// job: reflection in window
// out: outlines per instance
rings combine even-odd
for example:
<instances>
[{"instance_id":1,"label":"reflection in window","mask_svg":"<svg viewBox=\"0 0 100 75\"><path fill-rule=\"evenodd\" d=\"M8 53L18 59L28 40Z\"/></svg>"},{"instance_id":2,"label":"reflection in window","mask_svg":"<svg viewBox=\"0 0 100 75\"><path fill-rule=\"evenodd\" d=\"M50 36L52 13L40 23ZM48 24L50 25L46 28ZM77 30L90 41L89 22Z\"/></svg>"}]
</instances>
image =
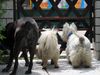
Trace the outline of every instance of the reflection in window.
<instances>
[{"instance_id":1,"label":"reflection in window","mask_svg":"<svg viewBox=\"0 0 100 75\"><path fill-rule=\"evenodd\" d=\"M75 3L75 8L79 9L83 9L87 7L87 5L85 1L86 0L78 0L76 4Z\"/></svg>"},{"instance_id":2,"label":"reflection in window","mask_svg":"<svg viewBox=\"0 0 100 75\"><path fill-rule=\"evenodd\" d=\"M59 4L58 3L58 8L63 9L68 9L69 7L68 2L67 4L66 0L61 0Z\"/></svg>"},{"instance_id":3,"label":"reflection in window","mask_svg":"<svg viewBox=\"0 0 100 75\"><path fill-rule=\"evenodd\" d=\"M42 0L41 5L40 3L40 8L43 9L51 9L52 7L52 3L51 5L50 0ZM86 4L85 0L77 0L76 5L75 3L75 8L78 9L83 9L87 7L87 2ZM69 7L69 5L66 0L61 0L58 5L57 5L59 9L68 9ZM30 0L30 7L33 8L34 8L34 3L32 3L32 0ZM71 0L72 2L74 1L72 0ZM55 2L56 0L53 1ZM35 0L37 1L39 0Z\"/></svg>"},{"instance_id":4,"label":"reflection in window","mask_svg":"<svg viewBox=\"0 0 100 75\"><path fill-rule=\"evenodd\" d=\"M52 6L49 0L43 0L40 5L40 8L43 9L50 9ZM32 0L30 0L30 8L34 8L34 3L32 3ZM35 0L37 1L39 0Z\"/></svg>"},{"instance_id":5,"label":"reflection in window","mask_svg":"<svg viewBox=\"0 0 100 75\"><path fill-rule=\"evenodd\" d=\"M41 4L40 5L41 8L44 9L50 9L52 6L49 0L43 0Z\"/></svg>"}]
</instances>

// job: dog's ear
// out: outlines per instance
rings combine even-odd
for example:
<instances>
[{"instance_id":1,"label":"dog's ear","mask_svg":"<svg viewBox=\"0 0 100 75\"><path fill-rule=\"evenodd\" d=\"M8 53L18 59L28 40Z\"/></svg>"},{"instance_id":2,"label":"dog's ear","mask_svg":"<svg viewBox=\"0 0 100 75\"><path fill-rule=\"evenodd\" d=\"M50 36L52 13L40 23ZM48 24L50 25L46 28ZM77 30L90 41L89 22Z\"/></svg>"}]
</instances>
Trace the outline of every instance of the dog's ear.
<instances>
[{"instance_id":1,"label":"dog's ear","mask_svg":"<svg viewBox=\"0 0 100 75\"><path fill-rule=\"evenodd\" d=\"M69 23L66 22L63 26L62 32L63 30L62 37L63 41L65 41L66 43L67 39L67 35L70 29L68 28L70 28Z\"/></svg>"},{"instance_id":2,"label":"dog's ear","mask_svg":"<svg viewBox=\"0 0 100 75\"><path fill-rule=\"evenodd\" d=\"M74 22L70 24L70 29L74 31L77 31L77 27Z\"/></svg>"},{"instance_id":3,"label":"dog's ear","mask_svg":"<svg viewBox=\"0 0 100 75\"><path fill-rule=\"evenodd\" d=\"M65 22L64 26L63 24L63 28L64 28L68 29L69 27L69 23Z\"/></svg>"}]
</instances>

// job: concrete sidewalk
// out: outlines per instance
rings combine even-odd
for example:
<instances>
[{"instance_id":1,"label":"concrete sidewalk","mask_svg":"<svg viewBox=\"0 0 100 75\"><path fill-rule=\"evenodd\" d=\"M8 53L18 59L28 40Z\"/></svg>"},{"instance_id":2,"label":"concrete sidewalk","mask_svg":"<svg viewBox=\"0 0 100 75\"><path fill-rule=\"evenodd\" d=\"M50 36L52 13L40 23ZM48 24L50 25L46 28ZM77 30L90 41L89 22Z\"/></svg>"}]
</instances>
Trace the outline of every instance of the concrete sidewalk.
<instances>
[{"instance_id":1,"label":"concrete sidewalk","mask_svg":"<svg viewBox=\"0 0 100 75\"><path fill-rule=\"evenodd\" d=\"M48 72L48 74L46 71L42 70L42 66L40 64L41 60L37 59L34 59L33 62L34 62L33 65L32 74L29 75L48 75L49 72L49 75L100 75L100 61L98 61L94 58L93 57L92 63L92 67L87 69L88 68L85 68L73 69L71 65L68 64L66 57L64 58L60 58L58 62L59 66L58 70L57 68L56 70L53 65L50 65L50 60L47 68ZM16 75L26 75L24 74L27 69L28 68L24 66L24 60L19 60L19 65L18 70ZM9 73L2 73L1 70L6 66L4 65L0 65L0 75L9 75ZM65 57L63 56L65 56L65 52L63 52L61 56Z\"/></svg>"}]
</instances>

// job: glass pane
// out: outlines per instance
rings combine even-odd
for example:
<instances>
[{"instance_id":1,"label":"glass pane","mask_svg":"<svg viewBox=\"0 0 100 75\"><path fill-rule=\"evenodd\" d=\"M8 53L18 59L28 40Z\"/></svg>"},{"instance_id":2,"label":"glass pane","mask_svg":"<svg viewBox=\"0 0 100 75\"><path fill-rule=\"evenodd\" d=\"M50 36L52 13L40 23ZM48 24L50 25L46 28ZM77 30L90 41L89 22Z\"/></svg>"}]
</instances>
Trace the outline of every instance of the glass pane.
<instances>
[{"instance_id":1,"label":"glass pane","mask_svg":"<svg viewBox=\"0 0 100 75\"><path fill-rule=\"evenodd\" d=\"M69 7L68 2L67 4L66 0L61 0L59 4L58 3L58 8L63 9L68 9Z\"/></svg>"},{"instance_id":2,"label":"glass pane","mask_svg":"<svg viewBox=\"0 0 100 75\"><path fill-rule=\"evenodd\" d=\"M87 2L86 4L85 0L78 0L76 4L75 3L75 8L80 9L85 9L87 6Z\"/></svg>"},{"instance_id":3,"label":"glass pane","mask_svg":"<svg viewBox=\"0 0 100 75\"><path fill-rule=\"evenodd\" d=\"M43 0L41 4L40 5L41 9L51 9L52 6L49 0Z\"/></svg>"},{"instance_id":4,"label":"glass pane","mask_svg":"<svg viewBox=\"0 0 100 75\"><path fill-rule=\"evenodd\" d=\"M31 9L34 8L34 3L32 3L32 0L29 0L29 4ZM37 1L39 0L35 0ZM33 2L34 2L34 1L33 0Z\"/></svg>"}]
</instances>

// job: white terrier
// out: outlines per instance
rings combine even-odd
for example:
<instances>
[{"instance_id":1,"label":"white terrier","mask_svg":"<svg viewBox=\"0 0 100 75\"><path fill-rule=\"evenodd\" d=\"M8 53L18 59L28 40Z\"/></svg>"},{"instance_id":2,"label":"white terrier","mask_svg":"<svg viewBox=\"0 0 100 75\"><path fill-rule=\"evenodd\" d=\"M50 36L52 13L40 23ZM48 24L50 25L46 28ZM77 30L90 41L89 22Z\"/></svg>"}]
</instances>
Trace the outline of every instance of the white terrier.
<instances>
[{"instance_id":1,"label":"white terrier","mask_svg":"<svg viewBox=\"0 0 100 75\"><path fill-rule=\"evenodd\" d=\"M69 26L68 22L67 24L66 22L63 27L63 32L62 39L65 41L67 41L67 45L66 52L68 59L68 60L72 65L74 68L77 68L81 66L81 65L88 68L89 67L91 67L91 60L92 60L90 48L90 42L88 38L83 35L78 34L77 32L77 28L75 24L73 23Z\"/></svg>"},{"instance_id":2,"label":"white terrier","mask_svg":"<svg viewBox=\"0 0 100 75\"><path fill-rule=\"evenodd\" d=\"M58 46L58 42L56 34L57 33L53 30L46 30L48 31L44 31L41 35L38 41L39 44L38 49L38 53L37 54L40 59L42 59L43 67L43 69L46 69L47 65L48 59L52 59L54 63L55 67L56 68L60 67L58 65L59 53Z\"/></svg>"}]
</instances>

